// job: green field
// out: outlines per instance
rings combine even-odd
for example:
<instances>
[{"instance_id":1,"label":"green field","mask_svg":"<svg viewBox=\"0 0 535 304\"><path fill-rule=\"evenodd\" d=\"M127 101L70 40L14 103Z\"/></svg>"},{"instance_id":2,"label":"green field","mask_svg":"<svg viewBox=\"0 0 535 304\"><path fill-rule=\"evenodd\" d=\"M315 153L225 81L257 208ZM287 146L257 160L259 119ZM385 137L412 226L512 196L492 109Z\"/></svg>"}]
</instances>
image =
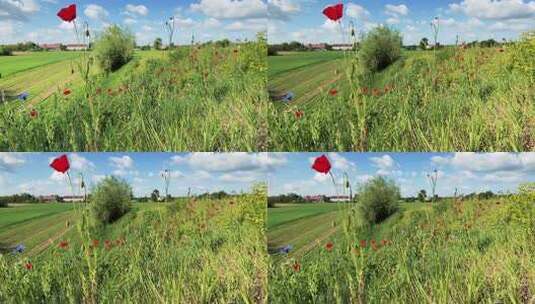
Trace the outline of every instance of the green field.
<instances>
[{"instance_id":1,"label":"green field","mask_svg":"<svg viewBox=\"0 0 535 304\"><path fill-rule=\"evenodd\" d=\"M268 57L268 87L272 101L269 112L271 144L270 150L281 151L316 151L321 150L360 151L532 151L535 147L535 96L534 85L535 81L529 69L529 63L519 63L515 61L521 51L519 45L511 45L503 51L497 48L475 48L464 50L453 48L446 48L436 52L422 51L404 51L400 59L380 72L366 74L360 65L357 53L347 51L344 56L337 52L297 52ZM295 95L293 100L286 105L277 99L291 90ZM302 112L302 117L295 116L298 111Z\"/></svg>"},{"instance_id":2,"label":"green field","mask_svg":"<svg viewBox=\"0 0 535 304\"><path fill-rule=\"evenodd\" d=\"M0 56L0 73L3 79L4 78L9 75L56 63L61 62L70 69L71 65L71 60L79 57L82 52L61 52L30 52L14 54L13 56Z\"/></svg>"},{"instance_id":3,"label":"green field","mask_svg":"<svg viewBox=\"0 0 535 304\"><path fill-rule=\"evenodd\" d=\"M269 279L269 303L530 303L535 300L535 213L533 194L519 194L490 200L446 200L438 203L402 203L399 211L379 224L369 226L362 219L356 204L336 214L336 233L331 233L328 238L313 241L316 244L305 254L272 254ZM321 213L325 211L323 206L302 206L304 214L310 214L310 210L317 207L319 215L299 217L294 215L296 207L289 207L290 217L295 219L286 223L295 223L294 230L285 232L293 235L292 242L299 243L299 235L310 243L308 232L320 229L322 222L330 222L332 219L321 218L329 213ZM285 223L267 230L270 242L273 235L278 233ZM276 209L269 209L268 217L275 211L278 219L284 213ZM323 234L333 227L327 223L323 223ZM329 251L326 246L329 243L333 245Z\"/></svg>"},{"instance_id":4,"label":"green field","mask_svg":"<svg viewBox=\"0 0 535 304\"><path fill-rule=\"evenodd\" d=\"M91 215L81 204L74 209L68 204L47 204L0 208L0 238L4 249L22 242L26 247L24 254L14 254L9 250L0 251L0 302L5 303L127 303L265 303L267 284L266 278L267 266L264 229L265 221L265 192L259 191L252 194L245 194L221 200L182 200L170 203L137 203L128 213L112 224L101 226L91 224ZM239 247L240 255L235 254Z\"/></svg>"}]
</instances>

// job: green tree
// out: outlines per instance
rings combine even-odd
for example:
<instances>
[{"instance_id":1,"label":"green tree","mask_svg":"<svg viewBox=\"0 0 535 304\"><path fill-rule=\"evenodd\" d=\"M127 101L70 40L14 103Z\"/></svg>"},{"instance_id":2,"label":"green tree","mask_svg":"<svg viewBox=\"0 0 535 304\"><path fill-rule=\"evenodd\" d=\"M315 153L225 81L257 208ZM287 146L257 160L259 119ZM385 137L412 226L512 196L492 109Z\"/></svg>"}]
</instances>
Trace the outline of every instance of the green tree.
<instances>
[{"instance_id":1,"label":"green tree","mask_svg":"<svg viewBox=\"0 0 535 304\"><path fill-rule=\"evenodd\" d=\"M129 184L125 181L112 176L113 177L107 177L103 180L93 189L91 197L92 205L92 212L96 220L101 223L112 223L128 212L131 208L132 200L133 196L132 189Z\"/></svg>"},{"instance_id":2,"label":"green tree","mask_svg":"<svg viewBox=\"0 0 535 304\"><path fill-rule=\"evenodd\" d=\"M424 202L425 202L426 198L427 198L427 194L425 190L424 189L420 190L420 191L417 196L419 201Z\"/></svg>"},{"instance_id":3,"label":"green tree","mask_svg":"<svg viewBox=\"0 0 535 304\"><path fill-rule=\"evenodd\" d=\"M419 47L423 50L427 50L428 44L429 46L429 42L428 38L424 37L425 38L422 38L419 44Z\"/></svg>"},{"instance_id":4,"label":"green tree","mask_svg":"<svg viewBox=\"0 0 535 304\"><path fill-rule=\"evenodd\" d=\"M157 202L159 200L160 194L158 189L154 189L151 194L151 200L155 202Z\"/></svg>"},{"instance_id":5,"label":"green tree","mask_svg":"<svg viewBox=\"0 0 535 304\"><path fill-rule=\"evenodd\" d=\"M156 50L161 50L162 48L162 39L159 37L155 39L153 44L153 48Z\"/></svg>"},{"instance_id":6,"label":"green tree","mask_svg":"<svg viewBox=\"0 0 535 304\"><path fill-rule=\"evenodd\" d=\"M381 71L400 58L402 46L402 38L399 32L388 27L384 26L380 26L373 29L365 35L362 41L358 56L364 71L369 72L376 72Z\"/></svg>"},{"instance_id":7,"label":"green tree","mask_svg":"<svg viewBox=\"0 0 535 304\"><path fill-rule=\"evenodd\" d=\"M365 183L361 188L359 192L359 207L365 220L371 224L378 223L382 221L398 210L398 205L400 198L400 190L394 181L382 176L377 176Z\"/></svg>"},{"instance_id":8,"label":"green tree","mask_svg":"<svg viewBox=\"0 0 535 304\"><path fill-rule=\"evenodd\" d=\"M134 36L127 30L115 25L113 25L105 29L101 36L99 36L95 43L94 52L98 65L104 72L109 73L115 71L128 62L133 58L134 50Z\"/></svg>"}]
</instances>

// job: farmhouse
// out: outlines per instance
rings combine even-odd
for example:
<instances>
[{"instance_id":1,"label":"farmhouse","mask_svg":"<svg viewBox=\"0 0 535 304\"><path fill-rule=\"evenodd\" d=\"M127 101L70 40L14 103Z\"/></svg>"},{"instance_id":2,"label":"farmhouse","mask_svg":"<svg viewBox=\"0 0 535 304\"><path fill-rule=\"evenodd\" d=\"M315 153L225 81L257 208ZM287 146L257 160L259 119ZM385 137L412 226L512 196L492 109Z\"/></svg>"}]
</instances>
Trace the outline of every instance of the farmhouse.
<instances>
[{"instance_id":1,"label":"farmhouse","mask_svg":"<svg viewBox=\"0 0 535 304\"><path fill-rule=\"evenodd\" d=\"M84 199L84 197L82 196L63 196L62 199L65 202L82 202Z\"/></svg>"},{"instance_id":2,"label":"farmhouse","mask_svg":"<svg viewBox=\"0 0 535 304\"><path fill-rule=\"evenodd\" d=\"M321 195L315 195L313 196L306 196L303 198L307 201L312 202L318 202L322 201L324 197Z\"/></svg>"},{"instance_id":3,"label":"farmhouse","mask_svg":"<svg viewBox=\"0 0 535 304\"><path fill-rule=\"evenodd\" d=\"M77 51L84 50L88 47L87 46L86 44L69 44L63 45L59 43L56 43L52 44L44 44L40 45L41 48L45 50L52 51L59 51L62 49L62 45L66 50L73 51Z\"/></svg>"},{"instance_id":4,"label":"farmhouse","mask_svg":"<svg viewBox=\"0 0 535 304\"><path fill-rule=\"evenodd\" d=\"M325 43L321 43L317 44L308 44L307 46L310 50L323 51L327 49L327 44Z\"/></svg>"},{"instance_id":5,"label":"farmhouse","mask_svg":"<svg viewBox=\"0 0 535 304\"><path fill-rule=\"evenodd\" d=\"M39 196L38 198L41 203L43 203L56 202L60 200L60 197L57 195L45 195L43 196Z\"/></svg>"},{"instance_id":6,"label":"farmhouse","mask_svg":"<svg viewBox=\"0 0 535 304\"><path fill-rule=\"evenodd\" d=\"M351 50L353 49L353 45L351 44L333 44L332 47L333 50Z\"/></svg>"},{"instance_id":7,"label":"farmhouse","mask_svg":"<svg viewBox=\"0 0 535 304\"><path fill-rule=\"evenodd\" d=\"M328 197L329 201L334 202L348 202L350 201L350 197L346 195L337 195L335 196L330 196Z\"/></svg>"}]
</instances>

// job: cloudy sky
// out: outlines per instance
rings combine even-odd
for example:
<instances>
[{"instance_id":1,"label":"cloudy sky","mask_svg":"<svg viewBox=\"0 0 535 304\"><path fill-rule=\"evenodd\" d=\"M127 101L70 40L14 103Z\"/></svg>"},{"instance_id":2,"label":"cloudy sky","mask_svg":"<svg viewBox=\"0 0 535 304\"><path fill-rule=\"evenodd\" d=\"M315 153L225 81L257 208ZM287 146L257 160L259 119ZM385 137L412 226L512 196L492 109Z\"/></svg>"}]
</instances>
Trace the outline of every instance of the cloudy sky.
<instances>
[{"instance_id":1,"label":"cloudy sky","mask_svg":"<svg viewBox=\"0 0 535 304\"><path fill-rule=\"evenodd\" d=\"M126 179L131 185L136 196L147 196L155 189L159 189L162 194L164 183L160 173L165 169L169 169L172 175L170 184L169 193L173 195L186 195L190 187L193 194L223 190L229 192L249 191L255 182L266 182L266 172L279 163L276 158L268 159L266 154L228 153L215 154L209 153L175 154L167 153L68 153L71 165L70 173L74 184L79 184L80 173L84 174L86 183L90 187L106 176L113 175ZM49 165L52 159L62 154L54 153L0 153L0 196L5 195L26 192L36 195L47 195L51 194L72 195L66 175L54 171Z\"/></svg>"},{"instance_id":2,"label":"cloudy sky","mask_svg":"<svg viewBox=\"0 0 535 304\"><path fill-rule=\"evenodd\" d=\"M461 41L482 40L492 38L496 40L507 39L516 39L520 33L530 29L535 29L535 1L525 0L406 0L399 1L384 0L363 0L359 1L344 1L344 17L342 22L343 28L347 30L350 20L354 23L358 32L365 32L379 24L388 25L397 29L403 34L405 44L417 44L423 36L432 40L432 33L430 23L436 16L440 17L441 25L439 40L442 44L450 44L455 43L457 34ZM268 0L268 13L269 17L268 32L269 43L276 43L295 40L303 42L324 42L333 43L348 42L350 38L343 38L338 24L328 21L322 14L323 7L339 2L329 0Z\"/></svg>"},{"instance_id":3,"label":"cloudy sky","mask_svg":"<svg viewBox=\"0 0 535 304\"><path fill-rule=\"evenodd\" d=\"M501 192L516 191L518 184L525 182L535 182L535 153L491 153L487 154L465 153L446 154L442 153L327 153L333 167L332 171L337 183L341 184L342 175L346 172L354 189L373 176L381 175L393 178L400 187L403 196L415 196L420 189L424 189L431 194L430 184L427 175L436 169L438 173L437 194L444 196L452 196L457 188L459 194L465 194L490 190L496 193ZM330 176L318 173L311 168L312 161L322 153L291 153L278 155L279 162L285 160L268 173L269 193L273 195L293 192L303 195L312 195L323 194L327 195L344 194L342 189L334 186Z\"/></svg>"},{"instance_id":4,"label":"cloudy sky","mask_svg":"<svg viewBox=\"0 0 535 304\"><path fill-rule=\"evenodd\" d=\"M197 41L215 40L225 38L234 39L252 39L258 31L266 31L266 21L267 4L261 0L183 0L179 1L165 0L152 1L144 0L133 1L127 0L115 0L111 1L97 0L81 0L75 1L53 0L0 0L0 44L10 43L29 40L40 43L48 43L57 42L68 43L75 42L72 24L64 23L55 15L63 7L73 3L77 4L78 10L77 19L79 24L86 20L94 31L100 31L109 24L118 24L129 28L136 36L138 44L152 43L156 37L162 37L167 43L167 35L164 28L164 23L171 15L176 17L176 29L175 44L190 44L193 33Z\"/></svg>"}]
</instances>

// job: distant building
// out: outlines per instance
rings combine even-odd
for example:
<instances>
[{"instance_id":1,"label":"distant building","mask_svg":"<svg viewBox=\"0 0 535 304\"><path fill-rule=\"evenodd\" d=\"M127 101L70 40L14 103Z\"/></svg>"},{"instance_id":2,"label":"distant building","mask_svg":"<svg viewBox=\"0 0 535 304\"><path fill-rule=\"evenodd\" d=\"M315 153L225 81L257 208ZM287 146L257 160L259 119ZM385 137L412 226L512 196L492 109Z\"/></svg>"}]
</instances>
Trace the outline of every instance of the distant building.
<instances>
[{"instance_id":1,"label":"distant building","mask_svg":"<svg viewBox=\"0 0 535 304\"><path fill-rule=\"evenodd\" d=\"M327 50L327 44L325 43L320 43L316 44L308 44L307 47L308 48L311 50L319 50L317 51Z\"/></svg>"},{"instance_id":2,"label":"distant building","mask_svg":"<svg viewBox=\"0 0 535 304\"><path fill-rule=\"evenodd\" d=\"M60 200L59 196L55 195L45 195L43 196L39 196L38 199L41 203L45 203L56 202Z\"/></svg>"},{"instance_id":3,"label":"distant building","mask_svg":"<svg viewBox=\"0 0 535 304\"><path fill-rule=\"evenodd\" d=\"M87 45L85 44L69 44L65 45L67 50L74 51L79 51L87 49Z\"/></svg>"},{"instance_id":4,"label":"distant building","mask_svg":"<svg viewBox=\"0 0 535 304\"><path fill-rule=\"evenodd\" d=\"M321 195L316 195L314 196L306 196L303 198L307 201L314 202L319 202L323 200L323 196Z\"/></svg>"},{"instance_id":5,"label":"distant building","mask_svg":"<svg viewBox=\"0 0 535 304\"><path fill-rule=\"evenodd\" d=\"M79 51L87 49L87 45L85 44L68 44L64 45L65 49L71 51ZM41 44L40 47L45 50L52 51L60 51L62 47L62 44L58 43L53 43L55 44Z\"/></svg>"},{"instance_id":6,"label":"distant building","mask_svg":"<svg viewBox=\"0 0 535 304\"><path fill-rule=\"evenodd\" d=\"M84 199L84 197L82 196L63 196L62 199L65 202L82 202Z\"/></svg>"},{"instance_id":7,"label":"distant building","mask_svg":"<svg viewBox=\"0 0 535 304\"><path fill-rule=\"evenodd\" d=\"M353 45L351 44L332 44L331 46L333 50L351 50L353 49Z\"/></svg>"},{"instance_id":8,"label":"distant building","mask_svg":"<svg viewBox=\"0 0 535 304\"><path fill-rule=\"evenodd\" d=\"M339 195L335 196L330 196L328 197L331 202L348 202L350 201L350 197L346 195Z\"/></svg>"},{"instance_id":9,"label":"distant building","mask_svg":"<svg viewBox=\"0 0 535 304\"><path fill-rule=\"evenodd\" d=\"M57 51L61 50L61 44L57 43L58 44L41 44L40 47L41 48L45 50L53 51Z\"/></svg>"}]
</instances>

